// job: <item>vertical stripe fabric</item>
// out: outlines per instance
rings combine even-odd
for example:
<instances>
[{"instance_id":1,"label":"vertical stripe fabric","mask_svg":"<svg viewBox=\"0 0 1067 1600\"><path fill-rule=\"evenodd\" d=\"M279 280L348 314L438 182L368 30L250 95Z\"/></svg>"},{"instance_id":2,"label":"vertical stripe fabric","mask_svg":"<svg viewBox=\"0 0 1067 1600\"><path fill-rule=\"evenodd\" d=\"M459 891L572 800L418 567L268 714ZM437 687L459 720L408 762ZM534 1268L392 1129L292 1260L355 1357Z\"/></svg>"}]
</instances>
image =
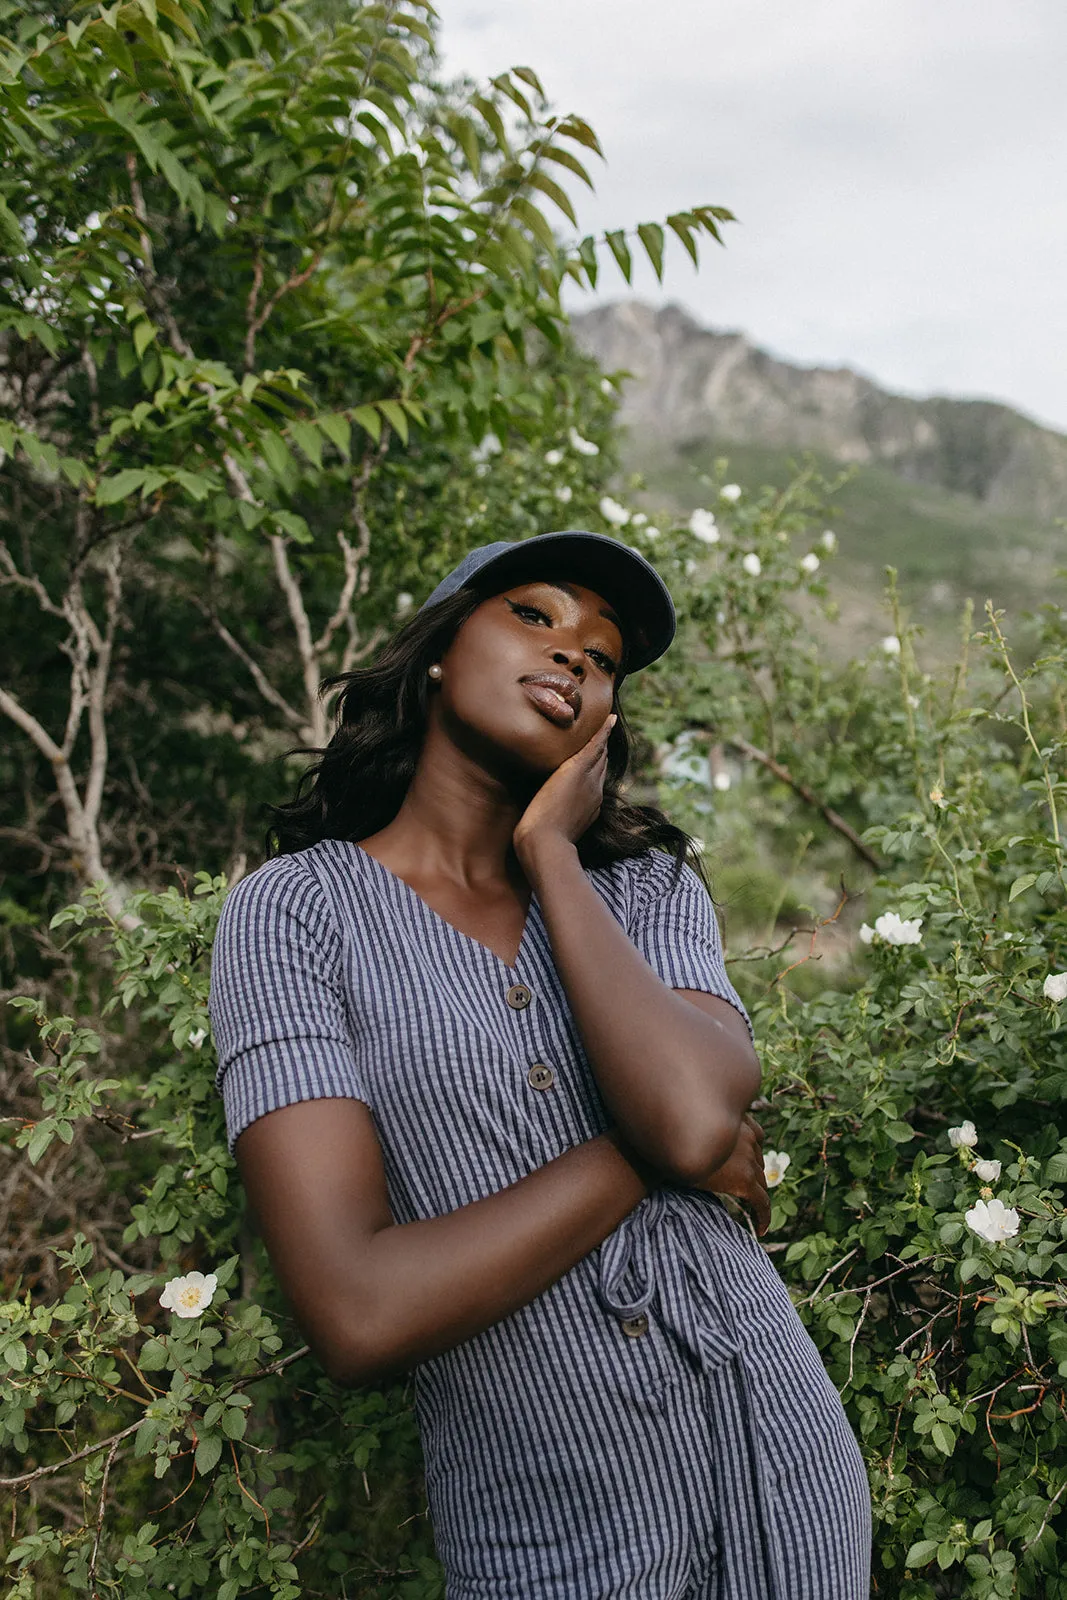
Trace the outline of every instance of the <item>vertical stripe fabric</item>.
<instances>
[{"instance_id":1,"label":"vertical stripe fabric","mask_svg":"<svg viewBox=\"0 0 1067 1600\"><path fill-rule=\"evenodd\" d=\"M765 1251L712 1194L671 1186L647 1196L614 1233L529 1306L415 1370L416 1400L431 1517L450 1600L865 1600L869 1586L870 1502L862 1460L837 1394ZM230 1143L255 1119L299 1100L353 1096L370 1107L382 1147L391 1208L397 1224L439 1216L504 1188L607 1127L610 1121L570 1012L535 896L514 967L443 920L406 884L356 844L333 839L270 862L237 885L225 903L213 954L211 1009ZM746 1015L726 973L714 909L696 873L653 851L588 873L593 886L655 972L670 986L717 994ZM520 985L530 992L528 1004L511 1004Z\"/></svg>"}]
</instances>

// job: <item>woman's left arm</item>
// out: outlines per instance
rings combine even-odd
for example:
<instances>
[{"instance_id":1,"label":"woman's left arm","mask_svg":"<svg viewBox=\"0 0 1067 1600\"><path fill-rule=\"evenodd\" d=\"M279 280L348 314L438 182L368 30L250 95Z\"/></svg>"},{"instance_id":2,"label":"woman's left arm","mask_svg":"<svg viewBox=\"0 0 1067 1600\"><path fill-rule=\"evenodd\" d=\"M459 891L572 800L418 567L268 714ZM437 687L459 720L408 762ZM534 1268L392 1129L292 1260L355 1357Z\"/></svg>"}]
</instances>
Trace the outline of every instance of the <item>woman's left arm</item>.
<instances>
[{"instance_id":1,"label":"woman's left arm","mask_svg":"<svg viewBox=\"0 0 1067 1600\"><path fill-rule=\"evenodd\" d=\"M665 984L650 967L590 883L580 863L575 842L600 810L608 724L545 782L516 829L515 848L524 871L538 897L560 976L605 1103L634 1148L669 1177L688 1184L702 1184L732 1155L747 1108L760 1090L760 1066L742 1016L728 1001L702 993L690 996Z\"/></svg>"}]
</instances>

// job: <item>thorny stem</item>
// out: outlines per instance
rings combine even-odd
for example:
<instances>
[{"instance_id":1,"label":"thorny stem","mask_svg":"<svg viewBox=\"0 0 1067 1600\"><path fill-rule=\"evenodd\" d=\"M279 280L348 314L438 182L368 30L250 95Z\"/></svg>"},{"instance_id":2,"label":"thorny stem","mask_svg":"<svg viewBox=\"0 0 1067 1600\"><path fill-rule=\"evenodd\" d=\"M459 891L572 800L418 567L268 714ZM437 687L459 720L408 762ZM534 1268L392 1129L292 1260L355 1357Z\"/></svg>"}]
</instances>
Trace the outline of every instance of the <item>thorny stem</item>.
<instances>
[{"instance_id":1,"label":"thorny stem","mask_svg":"<svg viewBox=\"0 0 1067 1600\"><path fill-rule=\"evenodd\" d=\"M1054 839L1059 854L1062 850L1059 823L1054 789L1048 766L1037 743L1032 730L1029 717L1029 705L1024 686L1015 672L1007 645L1000 627L997 613L991 600L986 600L985 610L997 642L998 651L1006 673L1019 694L1022 725L1028 742L1039 764L1044 782ZM1060 870L1062 876L1063 866L1061 861Z\"/></svg>"}]
</instances>

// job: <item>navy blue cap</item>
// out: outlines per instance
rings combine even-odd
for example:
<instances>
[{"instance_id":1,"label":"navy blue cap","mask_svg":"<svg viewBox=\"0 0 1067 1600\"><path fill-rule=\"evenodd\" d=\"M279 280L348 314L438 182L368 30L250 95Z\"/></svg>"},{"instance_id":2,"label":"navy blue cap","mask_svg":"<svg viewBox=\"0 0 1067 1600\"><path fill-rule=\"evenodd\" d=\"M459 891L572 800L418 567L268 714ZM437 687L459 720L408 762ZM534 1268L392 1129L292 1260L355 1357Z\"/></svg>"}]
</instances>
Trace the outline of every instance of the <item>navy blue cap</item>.
<instances>
[{"instance_id":1,"label":"navy blue cap","mask_svg":"<svg viewBox=\"0 0 1067 1600\"><path fill-rule=\"evenodd\" d=\"M676 615L670 592L654 567L641 554L612 537L578 529L532 536L520 541L497 541L471 550L453 571L443 579L420 608L425 610L468 586L483 587L489 579L503 588L517 582L551 578L571 579L597 591L613 606L622 622L625 648L624 671L626 675L646 666L666 652L676 632Z\"/></svg>"}]
</instances>

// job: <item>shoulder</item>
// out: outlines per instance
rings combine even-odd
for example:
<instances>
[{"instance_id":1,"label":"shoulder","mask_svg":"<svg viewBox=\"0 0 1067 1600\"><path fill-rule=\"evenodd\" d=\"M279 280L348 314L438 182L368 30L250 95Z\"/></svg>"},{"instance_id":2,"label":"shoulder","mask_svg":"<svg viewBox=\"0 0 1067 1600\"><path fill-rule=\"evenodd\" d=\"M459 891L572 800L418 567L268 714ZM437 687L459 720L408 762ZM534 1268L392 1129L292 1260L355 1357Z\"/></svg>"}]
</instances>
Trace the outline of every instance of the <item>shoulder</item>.
<instances>
[{"instance_id":1,"label":"shoulder","mask_svg":"<svg viewBox=\"0 0 1067 1600\"><path fill-rule=\"evenodd\" d=\"M226 897L219 923L219 939L224 939L277 931L284 924L301 926L313 938L322 939L329 936L333 920L328 896L322 877L321 846L315 845L306 850L274 857L235 884Z\"/></svg>"},{"instance_id":2,"label":"shoulder","mask_svg":"<svg viewBox=\"0 0 1067 1600\"><path fill-rule=\"evenodd\" d=\"M591 871L590 876L603 897L625 905L629 920L638 917L662 903L698 901L711 907L711 899L699 875L686 862L679 865L673 856L659 849L650 849Z\"/></svg>"}]
</instances>

